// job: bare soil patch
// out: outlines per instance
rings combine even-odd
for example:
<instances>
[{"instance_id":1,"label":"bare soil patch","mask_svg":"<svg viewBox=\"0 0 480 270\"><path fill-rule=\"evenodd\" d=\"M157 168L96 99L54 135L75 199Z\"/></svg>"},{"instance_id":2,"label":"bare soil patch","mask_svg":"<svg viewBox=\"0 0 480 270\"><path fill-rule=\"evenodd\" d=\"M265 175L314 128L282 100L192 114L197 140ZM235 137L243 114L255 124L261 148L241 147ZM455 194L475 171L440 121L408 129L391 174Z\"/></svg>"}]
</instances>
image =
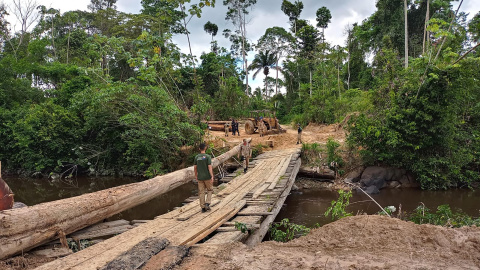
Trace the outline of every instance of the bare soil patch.
<instances>
[{"instance_id":1,"label":"bare soil patch","mask_svg":"<svg viewBox=\"0 0 480 270\"><path fill-rule=\"evenodd\" d=\"M419 225L394 218L374 215L362 215L342 219L311 231L309 235L299 238L287 243L270 242L264 242L252 249L240 243L233 244L224 248L217 254L203 254L194 251L192 255L180 266L174 269L335 269L480 269L480 228L474 227L466 227L454 229L430 225Z\"/></svg>"},{"instance_id":2,"label":"bare soil patch","mask_svg":"<svg viewBox=\"0 0 480 270\"><path fill-rule=\"evenodd\" d=\"M249 135L245 133L243 124L239 126L241 136L234 135L230 133L228 137L224 137L224 132L220 131L210 131L210 135L206 135L206 139L210 141L214 141L216 146L221 146L221 140L223 139L232 144L236 143L239 144L245 138L252 138L252 146L260 144L265 145L267 140L274 140L274 147L268 149L275 150L287 149L302 146L296 144L297 140L297 129L293 128L289 125L281 125L282 128L286 130L286 133L279 134L265 135L264 137L260 137L258 133L251 134ZM344 129L337 129L337 124L328 125L310 124L302 130L302 141L305 143L317 143L326 144L330 136L342 144L345 140L346 136Z\"/></svg>"}]
</instances>

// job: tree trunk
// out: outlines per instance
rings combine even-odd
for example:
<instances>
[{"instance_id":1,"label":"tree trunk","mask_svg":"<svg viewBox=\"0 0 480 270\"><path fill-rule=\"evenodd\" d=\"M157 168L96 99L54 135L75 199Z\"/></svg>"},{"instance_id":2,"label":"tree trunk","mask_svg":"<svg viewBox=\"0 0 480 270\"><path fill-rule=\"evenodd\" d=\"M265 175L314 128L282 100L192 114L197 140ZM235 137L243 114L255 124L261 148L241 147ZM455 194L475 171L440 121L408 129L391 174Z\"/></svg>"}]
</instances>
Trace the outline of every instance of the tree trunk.
<instances>
[{"instance_id":1,"label":"tree trunk","mask_svg":"<svg viewBox=\"0 0 480 270\"><path fill-rule=\"evenodd\" d=\"M265 99L266 101L268 96L269 98L269 93L267 87L267 80L268 76L265 76L265 93L266 99Z\"/></svg>"},{"instance_id":2,"label":"tree trunk","mask_svg":"<svg viewBox=\"0 0 480 270\"><path fill-rule=\"evenodd\" d=\"M276 82L275 93L277 96L278 92L278 62L279 62L278 60L279 58L277 53L276 69Z\"/></svg>"},{"instance_id":3,"label":"tree trunk","mask_svg":"<svg viewBox=\"0 0 480 270\"><path fill-rule=\"evenodd\" d=\"M339 94L339 99L341 99L341 93L340 84L340 80L339 73L340 75L339 70L339 64L338 62L337 69L337 83Z\"/></svg>"},{"instance_id":4,"label":"tree trunk","mask_svg":"<svg viewBox=\"0 0 480 270\"><path fill-rule=\"evenodd\" d=\"M67 43L67 47L66 60L66 64L70 63L69 62L69 53L70 43L71 29L71 25L70 25L68 34Z\"/></svg>"},{"instance_id":5,"label":"tree trunk","mask_svg":"<svg viewBox=\"0 0 480 270\"><path fill-rule=\"evenodd\" d=\"M349 26L348 33L348 54L347 69L348 73L347 86L348 91L350 88L350 75L351 77L350 68L351 51L350 47L351 43L351 31Z\"/></svg>"},{"instance_id":6,"label":"tree trunk","mask_svg":"<svg viewBox=\"0 0 480 270\"><path fill-rule=\"evenodd\" d=\"M312 72L311 68L309 73L310 77L310 97L312 97Z\"/></svg>"},{"instance_id":7,"label":"tree trunk","mask_svg":"<svg viewBox=\"0 0 480 270\"><path fill-rule=\"evenodd\" d=\"M298 47L297 42L295 42L296 58L297 73L298 87L299 98L301 98L300 92L301 86L300 77L300 73L298 59ZM295 39L297 36L296 37L297 32L297 28L296 23L297 21L296 20L294 21Z\"/></svg>"},{"instance_id":8,"label":"tree trunk","mask_svg":"<svg viewBox=\"0 0 480 270\"><path fill-rule=\"evenodd\" d=\"M348 73L347 86L348 91L350 88L350 75L351 77L350 68L350 50L349 52L347 66Z\"/></svg>"},{"instance_id":9,"label":"tree trunk","mask_svg":"<svg viewBox=\"0 0 480 270\"><path fill-rule=\"evenodd\" d=\"M60 235L74 232L101 221L116 214L141 204L191 181L195 178L193 166L164 175L163 175L138 183L124 185L100 191L66 199L39 204L34 206L8 210L0 212L0 256L0 260L8 257L25 251L55 239ZM231 150L212 160L212 166L216 167L238 153L240 149L240 144Z\"/></svg>"},{"instance_id":10,"label":"tree trunk","mask_svg":"<svg viewBox=\"0 0 480 270\"><path fill-rule=\"evenodd\" d=\"M54 54L54 58L57 58L56 53L54 38L54 23L53 25L54 16L52 15L51 31L52 47L53 52Z\"/></svg>"},{"instance_id":11,"label":"tree trunk","mask_svg":"<svg viewBox=\"0 0 480 270\"><path fill-rule=\"evenodd\" d=\"M404 16L405 24L404 22L405 28L405 68L408 68L408 30L407 13L407 0L404 0Z\"/></svg>"},{"instance_id":12,"label":"tree trunk","mask_svg":"<svg viewBox=\"0 0 480 270\"><path fill-rule=\"evenodd\" d=\"M246 56L245 42L246 34L246 26L245 17L242 18L241 12L239 9L238 13L239 13L240 20L240 25L242 37L242 52L244 64L244 70L246 78L246 88L245 92L248 96L249 93L248 88L249 85L248 80L248 66Z\"/></svg>"},{"instance_id":13,"label":"tree trunk","mask_svg":"<svg viewBox=\"0 0 480 270\"><path fill-rule=\"evenodd\" d=\"M423 41L422 52L423 56L425 54L425 50L428 45L429 41L429 32L427 30L427 24L429 20L429 4L430 0L427 0L427 8L425 21L424 28L424 34Z\"/></svg>"}]
</instances>

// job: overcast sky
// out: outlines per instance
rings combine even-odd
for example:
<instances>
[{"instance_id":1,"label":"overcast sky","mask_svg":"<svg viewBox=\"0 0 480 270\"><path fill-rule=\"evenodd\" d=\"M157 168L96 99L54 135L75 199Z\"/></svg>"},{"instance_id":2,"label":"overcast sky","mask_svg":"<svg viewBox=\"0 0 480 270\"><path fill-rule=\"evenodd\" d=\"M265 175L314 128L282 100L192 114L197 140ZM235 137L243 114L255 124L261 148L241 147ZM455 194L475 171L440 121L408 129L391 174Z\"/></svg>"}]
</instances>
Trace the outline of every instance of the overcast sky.
<instances>
[{"instance_id":1,"label":"overcast sky","mask_svg":"<svg viewBox=\"0 0 480 270\"><path fill-rule=\"evenodd\" d=\"M316 10L324 5L331 11L332 17L331 22L325 32L325 37L328 42L335 45L345 45L345 30L347 26L356 22L360 23L364 19L371 15L375 10L375 0L302 0L304 8L300 18L308 20L314 25L316 24L315 17ZM202 14L202 18L193 18L189 24L188 29L191 33L192 48L193 54L199 57L202 52L209 52L210 46L211 36L204 32L203 26L208 20L218 25L219 31L215 39L218 40L220 46L230 48L230 43L221 34L224 29L232 29L232 25L227 21L225 21L226 7L223 6L223 0L216 0L216 8L205 8ZM268 27L279 26L289 29L288 18L280 9L282 0L258 0L249 15L250 20L247 26L247 38L252 42L256 42ZM59 9L62 13L71 10L86 10L90 0L36 0L38 4ZM117 0L117 6L118 10L130 13L139 13L141 8L140 0ZM470 13L469 19L480 10L480 0L465 0L462 5L461 11ZM186 35L179 35L174 37L174 41L181 49L184 53L188 53L188 45ZM257 86L262 85L263 75L259 75L253 83L253 89ZM2 0L7 6L12 5L13 0ZM250 63L254 56L254 52L250 52L249 57ZM33 1L31 0L19 0L22 1ZM192 4L197 1L192 0ZM14 21L10 17L9 21ZM454 6L458 5L457 1Z\"/></svg>"}]
</instances>

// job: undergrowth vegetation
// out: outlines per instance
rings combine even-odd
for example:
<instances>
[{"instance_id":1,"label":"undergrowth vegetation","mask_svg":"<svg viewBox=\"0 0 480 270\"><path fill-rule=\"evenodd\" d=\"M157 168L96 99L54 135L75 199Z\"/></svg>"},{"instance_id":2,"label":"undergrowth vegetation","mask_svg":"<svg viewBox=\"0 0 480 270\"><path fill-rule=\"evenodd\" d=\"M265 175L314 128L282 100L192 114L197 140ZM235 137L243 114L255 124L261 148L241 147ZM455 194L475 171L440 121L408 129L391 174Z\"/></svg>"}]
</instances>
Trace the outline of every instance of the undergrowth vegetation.
<instances>
[{"instance_id":1,"label":"undergrowth vegetation","mask_svg":"<svg viewBox=\"0 0 480 270\"><path fill-rule=\"evenodd\" d=\"M429 224L441 226L452 227L473 226L471 225L480 226L480 217L472 217L462 212L461 210L457 211L453 211L448 204L441 205L437 207L437 211L433 212L422 203L411 213L407 213L406 215L402 215L402 219L413 222L417 224ZM329 207L325 213L325 217L331 215L333 221L335 220L354 215L346 210L350 203L349 200L352 195L352 191L346 192L340 189L338 192L339 196L337 200L331 202L331 207ZM385 215L385 212L391 215L398 209L392 206L388 206L378 213L380 215Z\"/></svg>"},{"instance_id":2,"label":"undergrowth vegetation","mask_svg":"<svg viewBox=\"0 0 480 270\"><path fill-rule=\"evenodd\" d=\"M279 222L272 223L269 230L271 239L278 242L287 242L297 237L301 236L306 235L310 232L310 228L306 227L306 226L293 223L290 222L289 219L283 219Z\"/></svg>"}]
</instances>

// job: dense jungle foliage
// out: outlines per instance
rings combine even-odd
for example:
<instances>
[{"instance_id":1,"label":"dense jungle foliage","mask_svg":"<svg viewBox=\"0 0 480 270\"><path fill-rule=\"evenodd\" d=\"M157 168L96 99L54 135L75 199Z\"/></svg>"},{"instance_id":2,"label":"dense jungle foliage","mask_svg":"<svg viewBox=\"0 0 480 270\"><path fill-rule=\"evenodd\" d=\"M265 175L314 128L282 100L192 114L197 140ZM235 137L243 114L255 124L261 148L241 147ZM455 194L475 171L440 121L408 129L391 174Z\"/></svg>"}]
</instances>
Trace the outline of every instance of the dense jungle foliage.
<instances>
[{"instance_id":1,"label":"dense jungle foliage","mask_svg":"<svg viewBox=\"0 0 480 270\"><path fill-rule=\"evenodd\" d=\"M480 59L477 45L480 38L480 12L467 21L467 14L453 10L451 0L407 0L408 44L405 43L404 1L377 0L377 10L368 18L347 28L345 46L331 45L326 41L324 31L330 24L332 16L327 7L305 7L301 1L278 1L278 6L285 14L284 20L290 23L291 28L269 27L258 40L251 40L245 29L257 0L224 0L222 4L212 0L143 0L140 14L129 14L116 10L116 0L92 0L87 11L66 11L35 5L35 1L13 0L19 5L0 6L0 156L6 170L17 173L88 172L95 174L142 174L148 176L173 170L185 156L180 147L197 145L203 136L202 120L225 119L244 116L252 109L273 109L282 123L336 123L350 115L349 141L353 149L358 149L366 164L384 164L402 167L414 172L425 188L435 189L469 185L479 180L480 122ZM231 48L219 47L215 38L219 30L216 24L209 22L204 26L205 34L212 36L211 51L198 55L184 54L172 40L173 35L189 36L188 26L208 8L214 8L215 4L227 5L226 19L233 27L222 32L231 43ZM317 8L315 26L301 16L303 8ZM252 90L246 74L264 77L264 86ZM12 30L6 16L8 12L17 14L21 21L21 29ZM247 55L254 56L253 61L247 61Z\"/></svg>"}]
</instances>

